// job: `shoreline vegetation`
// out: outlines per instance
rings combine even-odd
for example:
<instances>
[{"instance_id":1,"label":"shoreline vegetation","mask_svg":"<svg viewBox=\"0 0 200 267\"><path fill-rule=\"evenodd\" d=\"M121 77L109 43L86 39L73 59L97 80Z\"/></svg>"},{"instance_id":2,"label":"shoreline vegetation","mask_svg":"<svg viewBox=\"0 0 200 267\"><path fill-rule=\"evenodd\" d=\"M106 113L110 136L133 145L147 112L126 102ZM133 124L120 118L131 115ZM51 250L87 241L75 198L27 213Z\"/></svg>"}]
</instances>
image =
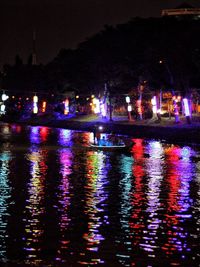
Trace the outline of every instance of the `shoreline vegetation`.
<instances>
[{"instance_id":1,"label":"shoreline vegetation","mask_svg":"<svg viewBox=\"0 0 200 267\"><path fill-rule=\"evenodd\" d=\"M135 138L146 138L157 139L165 141L174 142L195 143L200 144L200 116L197 115L193 117L190 124L187 123L185 117L181 117L179 123L175 123L173 116L171 119L167 118L162 118L161 122L152 119L140 120L129 121L127 117L123 116L113 116L112 120L107 119L103 119L95 115L78 115L76 116L67 116L58 118L43 116L38 116L26 118L17 119L6 117L0 119L1 123L8 123L25 125L38 126L43 126L76 130L93 132L95 127L102 125L104 130L103 131L108 133L113 132L114 134L125 135Z\"/></svg>"}]
</instances>

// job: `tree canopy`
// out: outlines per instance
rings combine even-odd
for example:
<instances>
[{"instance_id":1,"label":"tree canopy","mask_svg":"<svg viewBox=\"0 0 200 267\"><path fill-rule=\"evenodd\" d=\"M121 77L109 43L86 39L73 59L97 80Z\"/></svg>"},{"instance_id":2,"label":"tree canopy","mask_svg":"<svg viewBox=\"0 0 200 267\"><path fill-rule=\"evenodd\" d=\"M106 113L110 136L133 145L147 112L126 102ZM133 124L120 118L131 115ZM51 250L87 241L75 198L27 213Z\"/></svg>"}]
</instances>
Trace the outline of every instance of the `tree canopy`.
<instances>
[{"instance_id":1,"label":"tree canopy","mask_svg":"<svg viewBox=\"0 0 200 267\"><path fill-rule=\"evenodd\" d=\"M126 23L113 26L105 25L102 31L89 38L79 45L77 49L63 49L58 52L53 61L46 65L37 65L23 64L18 55L14 66L4 66L1 86L9 90L25 90L54 91L59 92L65 88L74 89L81 93L97 93L104 88L106 82L109 86L113 93L125 93L138 86L141 78L147 83L150 90L175 88L177 90L185 92L191 88L200 88L200 38L200 20L195 20L191 18L182 19L174 17L163 17L159 18L134 18Z\"/></svg>"}]
</instances>

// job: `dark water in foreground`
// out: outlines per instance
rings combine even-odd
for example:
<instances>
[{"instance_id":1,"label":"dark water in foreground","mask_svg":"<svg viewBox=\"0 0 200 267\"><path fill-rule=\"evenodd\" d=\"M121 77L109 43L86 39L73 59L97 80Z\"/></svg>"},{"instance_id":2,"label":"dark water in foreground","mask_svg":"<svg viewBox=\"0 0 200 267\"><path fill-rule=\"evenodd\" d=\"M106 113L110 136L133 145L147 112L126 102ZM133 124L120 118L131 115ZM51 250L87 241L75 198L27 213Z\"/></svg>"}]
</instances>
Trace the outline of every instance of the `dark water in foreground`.
<instances>
[{"instance_id":1,"label":"dark water in foreground","mask_svg":"<svg viewBox=\"0 0 200 267\"><path fill-rule=\"evenodd\" d=\"M21 266L25 263L33 264L40 266L102 266L199 266L200 256L199 240L200 234L200 147L182 146L151 140L135 139L131 154L95 151L88 149L87 144L92 137L92 133L87 133L62 129L53 129L45 127L24 127L15 125L1 124L0 130L0 264L4 262L17 263Z\"/></svg>"}]
</instances>

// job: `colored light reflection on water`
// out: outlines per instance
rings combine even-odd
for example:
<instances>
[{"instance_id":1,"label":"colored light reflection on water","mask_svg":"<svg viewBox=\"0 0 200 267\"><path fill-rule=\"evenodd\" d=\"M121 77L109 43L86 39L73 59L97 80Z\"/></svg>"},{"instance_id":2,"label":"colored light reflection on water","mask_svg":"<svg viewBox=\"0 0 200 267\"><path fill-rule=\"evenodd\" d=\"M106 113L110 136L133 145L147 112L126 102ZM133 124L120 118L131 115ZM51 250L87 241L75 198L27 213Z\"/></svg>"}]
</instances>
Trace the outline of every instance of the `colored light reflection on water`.
<instances>
[{"instance_id":1,"label":"colored light reflection on water","mask_svg":"<svg viewBox=\"0 0 200 267\"><path fill-rule=\"evenodd\" d=\"M66 252L68 256L69 250L70 240L67 234L66 235L66 230L69 228L71 219L69 213L70 206L71 202L70 189L70 181L69 177L72 172L73 155L70 150L66 149L60 149L58 152L59 159L60 163L60 170L61 178L59 186L58 184L57 198L58 200L56 208L58 212L58 217L59 223L58 221L59 229L59 245L57 249L56 257L55 258L57 262L64 262L66 261L65 257Z\"/></svg>"},{"instance_id":2,"label":"colored light reflection on water","mask_svg":"<svg viewBox=\"0 0 200 267\"><path fill-rule=\"evenodd\" d=\"M95 153L91 152L87 152L86 159L86 169L87 177L86 175L87 182L85 186L85 207L84 212L88 218L88 222L87 229L83 235L83 237L86 241L84 251L80 253L82 259L78 262L81 264L86 264L88 265L101 263L105 262L99 257L98 252L101 242L105 239L100 229L105 225L109 224L108 217L105 211L106 204L106 200L108 197L108 192L106 192L105 185L108 183L107 176L110 166L105 155L101 152L97 152Z\"/></svg>"},{"instance_id":3,"label":"colored light reflection on water","mask_svg":"<svg viewBox=\"0 0 200 267\"><path fill-rule=\"evenodd\" d=\"M60 129L59 134L59 136L58 141L60 145L65 145L63 146L71 145L72 143L72 131L65 129Z\"/></svg>"},{"instance_id":4,"label":"colored light reflection on water","mask_svg":"<svg viewBox=\"0 0 200 267\"><path fill-rule=\"evenodd\" d=\"M10 204L11 192L11 185L10 185L8 177L9 173L9 163L11 160L11 154L9 151L5 151L1 153L0 154L0 258L6 258L6 240L8 237L6 230L7 229L8 219L9 214L8 209Z\"/></svg>"},{"instance_id":5,"label":"colored light reflection on water","mask_svg":"<svg viewBox=\"0 0 200 267\"><path fill-rule=\"evenodd\" d=\"M0 156L0 262L33 264L37 266L79 266L83 265L122 266L158 266L162 264L166 266L199 266L200 208L200 147L170 144L153 140L133 139L134 143L130 154L98 151L93 151L86 146L93 138L93 134L62 129L53 129L46 127L25 127L5 124L0 126L1 149Z\"/></svg>"},{"instance_id":6,"label":"colored light reflection on water","mask_svg":"<svg viewBox=\"0 0 200 267\"><path fill-rule=\"evenodd\" d=\"M47 141L48 136L49 132L48 128L47 127L43 127L37 126L35 127L31 127L30 136L30 140L32 144L35 143L35 144L39 144L43 142Z\"/></svg>"},{"instance_id":7,"label":"colored light reflection on water","mask_svg":"<svg viewBox=\"0 0 200 267\"><path fill-rule=\"evenodd\" d=\"M24 216L23 220L25 224L25 236L23 239L24 243L24 248L26 256L27 262L35 263L39 263L42 261L40 253L41 249L42 242L42 238L44 233L44 225L42 222L42 218L45 214L45 183L47 170L48 168L46 164L47 151L43 150L39 150L33 147L26 155L27 160L30 168L30 176L29 180L27 184L27 193L28 193L26 201L26 205L24 209Z\"/></svg>"}]
</instances>

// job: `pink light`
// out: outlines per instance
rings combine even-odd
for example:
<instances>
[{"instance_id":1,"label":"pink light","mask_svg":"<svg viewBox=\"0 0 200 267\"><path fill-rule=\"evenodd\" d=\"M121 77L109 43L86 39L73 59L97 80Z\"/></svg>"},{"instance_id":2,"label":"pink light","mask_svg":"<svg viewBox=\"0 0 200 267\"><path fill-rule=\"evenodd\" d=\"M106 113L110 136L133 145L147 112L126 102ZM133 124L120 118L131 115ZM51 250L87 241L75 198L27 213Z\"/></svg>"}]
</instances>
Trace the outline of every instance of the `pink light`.
<instances>
[{"instance_id":1,"label":"pink light","mask_svg":"<svg viewBox=\"0 0 200 267\"><path fill-rule=\"evenodd\" d=\"M137 106L138 114L142 115L142 104L140 99L136 101Z\"/></svg>"}]
</instances>

